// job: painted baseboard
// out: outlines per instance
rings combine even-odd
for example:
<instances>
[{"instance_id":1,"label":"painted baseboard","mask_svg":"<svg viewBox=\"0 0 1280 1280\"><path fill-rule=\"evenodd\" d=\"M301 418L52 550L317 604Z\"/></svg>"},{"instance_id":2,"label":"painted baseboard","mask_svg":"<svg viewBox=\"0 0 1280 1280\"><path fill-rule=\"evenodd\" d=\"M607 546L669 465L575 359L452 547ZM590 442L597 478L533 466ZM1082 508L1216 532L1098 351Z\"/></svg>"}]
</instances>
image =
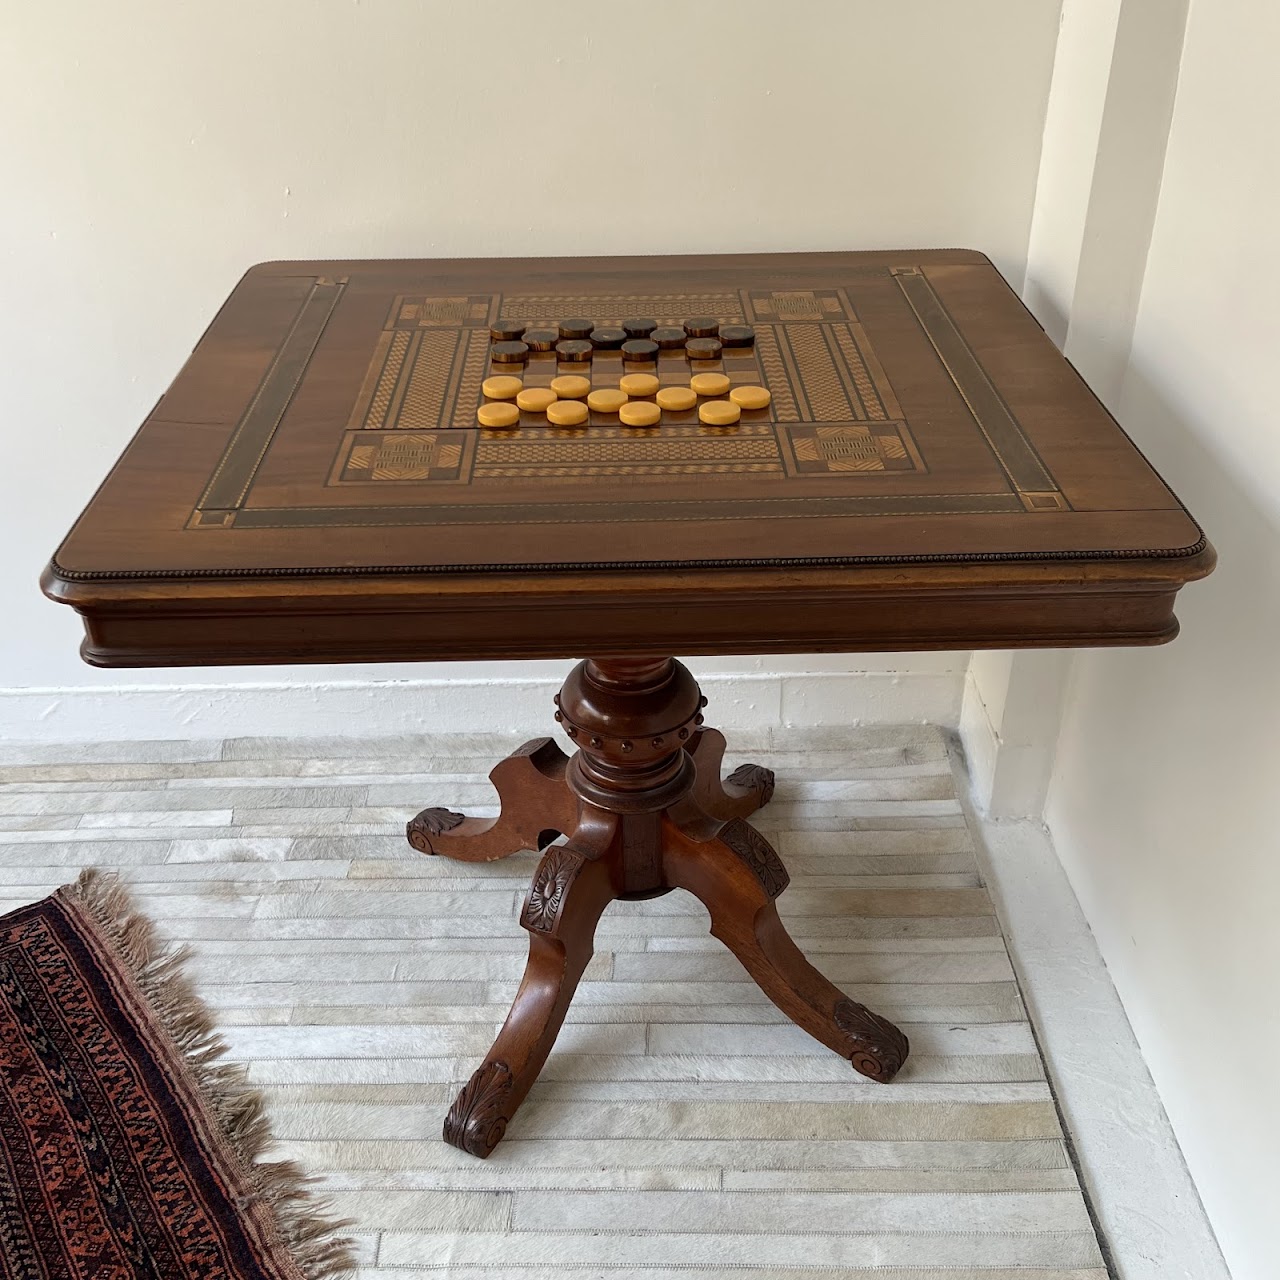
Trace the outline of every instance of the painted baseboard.
<instances>
[{"instance_id":1,"label":"painted baseboard","mask_svg":"<svg viewBox=\"0 0 1280 1280\"><path fill-rule=\"evenodd\" d=\"M964 754L971 799L978 812L985 815L989 810L1001 743L971 668L966 672L959 721L959 739Z\"/></svg>"},{"instance_id":2,"label":"painted baseboard","mask_svg":"<svg viewBox=\"0 0 1280 1280\"><path fill-rule=\"evenodd\" d=\"M990 819L1042 819L1072 667L1072 652L1060 650L1028 650L1014 654L1001 679L988 672L985 679L974 662L966 674L959 720L960 735L972 782L972 799L977 809Z\"/></svg>"},{"instance_id":3,"label":"painted baseboard","mask_svg":"<svg viewBox=\"0 0 1280 1280\"><path fill-rule=\"evenodd\" d=\"M994 901L1024 999L1048 1064L1055 1095L1072 1139L1079 1171L1111 1253L1111 1273L1125 1280L1230 1280L1229 1273L1124 1009L1047 832L1041 822L1022 819L995 821L976 821L978 865ZM967 791L963 760L957 762L956 779L961 796Z\"/></svg>"},{"instance_id":4,"label":"painted baseboard","mask_svg":"<svg viewBox=\"0 0 1280 1280\"><path fill-rule=\"evenodd\" d=\"M536 736L549 731L558 678L541 677L521 679L364 681L219 685L150 685L0 690L0 735L8 742L62 742L324 736L351 732L364 737L410 733L453 734L487 730ZM959 722L964 679L962 671L848 673L710 674L700 679L711 704L713 723L726 729L931 723L954 729Z\"/></svg>"}]
</instances>

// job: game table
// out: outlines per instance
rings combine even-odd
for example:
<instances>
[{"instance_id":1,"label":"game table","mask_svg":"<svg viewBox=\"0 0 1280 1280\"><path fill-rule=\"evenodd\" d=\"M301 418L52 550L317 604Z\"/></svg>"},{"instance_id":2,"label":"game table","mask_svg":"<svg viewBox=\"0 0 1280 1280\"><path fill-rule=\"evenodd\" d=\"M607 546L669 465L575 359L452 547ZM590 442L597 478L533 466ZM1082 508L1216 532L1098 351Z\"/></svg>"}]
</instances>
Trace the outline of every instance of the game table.
<instances>
[{"instance_id":1,"label":"game table","mask_svg":"<svg viewBox=\"0 0 1280 1280\"><path fill-rule=\"evenodd\" d=\"M542 850L520 921L530 935L529 963L507 1022L445 1119L445 1139L478 1157L491 1153L544 1063L590 956L595 923L610 902L688 889L708 908L712 929L783 1012L867 1077L889 1083L909 1053L905 1034L819 975L788 936L774 905L788 878L776 851L746 820L774 791L771 772L748 764L720 778L725 738L704 723L706 700L688 669L670 656L1155 644L1173 639L1178 588L1210 572L1215 558L1202 532L980 252L901 252L510 260L269 262L247 272L49 564L42 587L84 617L83 658L101 667L582 657L557 695L554 715L574 754L540 737L493 769L501 816L485 821L429 806L408 823L409 842L421 853L474 862Z\"/></svg>"}]
</instances>

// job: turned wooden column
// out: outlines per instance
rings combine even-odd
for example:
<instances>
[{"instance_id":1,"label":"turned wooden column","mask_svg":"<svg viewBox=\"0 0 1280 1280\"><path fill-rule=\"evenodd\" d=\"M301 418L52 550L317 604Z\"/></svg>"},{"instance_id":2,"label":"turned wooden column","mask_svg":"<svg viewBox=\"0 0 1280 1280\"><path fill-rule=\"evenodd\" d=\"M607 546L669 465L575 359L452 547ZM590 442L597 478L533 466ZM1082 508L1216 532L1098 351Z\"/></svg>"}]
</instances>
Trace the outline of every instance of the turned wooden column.
<instances>
[{"instance_id":1,"label":"turned wooden column","mask_svg":"<svg viewBox=\"0 0 1280 1280\"><path fill-rule=\"evenodd\" d=\"M556 699L556 717L579 750L570 765L567 777L568 786L585 801L620 814L660 811L693 789L694 768L684 749L695 727L702 723L706 700L689 670L674 659L617 659L581 661L570 673Z\"/></svg>"}]
</instances>

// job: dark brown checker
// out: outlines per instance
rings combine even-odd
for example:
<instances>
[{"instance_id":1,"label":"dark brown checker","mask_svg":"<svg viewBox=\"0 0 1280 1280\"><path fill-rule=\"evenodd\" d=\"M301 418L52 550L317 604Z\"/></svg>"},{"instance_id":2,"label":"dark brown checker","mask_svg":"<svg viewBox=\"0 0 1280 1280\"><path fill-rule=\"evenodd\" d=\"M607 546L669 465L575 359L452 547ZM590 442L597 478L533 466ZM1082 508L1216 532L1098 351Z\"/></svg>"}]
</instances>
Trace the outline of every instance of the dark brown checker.
<instances>
[{"instance_id":1,"label":"dark brown checker","mask_svg":"<svg viewBox=\"0 0 1280 1280\"><path fill-rule=\"evenodd\" d=\"M577 651L564 630L621 572L633 587L662 593L665 573L761 575L761 615L720 625L704 609L671 644L679 652L1167 639L1180 583L1207 571L1212 555L1195 525L980 254L958 251L658 260L271 263L250 270L57 555L48 584L97 620L89 651L98 661L156 660L129 620L127 583L152 582L143 613L175 616L200 607L178 585L203 580L211 592L254 594L253 582L328 581L387 610L387 639L352 630L348 652L403 657ZM653 371L666 386L722 370L732 382L770 389L773 402L720 431L698 425L696 412L664 413L661 427L621 432L613 415L593 414L584 430L561 431L523 413L510 431L482 432L475 426L483 378L518 371L529 387L580 371L594 386L615 386L624 372ZM469 636L465 645L427 627L427 602L470 584L496 606L500 598L552 589L528 577L491 594L485 583L529 568L576 575L583 610L558 612L552 631L533 639L533 611L505 639ZM676 329L690 318L713 321L724 338L749 325L750 345L728 345L703 359L679 346L626 366L617 348L559 364L554 350L537 350L538 332L588 317L592 327L618 327L640 316ZM268 661L263 637L216 625L219 655L201 660ZM878 616L886 590L943 592L913 618ZM490 329L526 325L524 365L495 361ZM635 644L651 620L622 611L607 626L621 628L609 644ZM831 611L841 592L879 581L874 607ZM774 607L812 575L826 606ZM980 616L961 607L960 580L990 587ZM730 578L700 577L689 588L710 604ZM1020 583L1015 622L1000 622L1004 587ZM336 636L344 625L332 609L307 634ZM263 595L254 609L274 612L284 597ZM791 567L785 591L767 574ZM188 659L200 641L172 641Z\"/></svg>"},{"instance_id":2,"label":"dark brown checker","mask_svg":"<svg viewBox=\"0 0 1280 1280\"><path fill-rule=\"evenodd\" d=\"M706 338L715 337L719 330L719 321L714 317L694 317L684 321L682 326L686 334L691 338Z\"/></svg>"},{"instance_id":3,"label":"dark brown checker","mask_svg":"<svg viewBox=\"0 0 1280 1280\"><path fill-rule=\"evenodd\" d=\"M685 346L686 355L691 360L711 360L718 359L721 353L722 345L718 339L704 336L691 337Z\"/></svg>"},{"instance_id":4,"label":"dark brown checker","mask_svg":"<svg viewBox=\"0 0 1280 1280\"><path fill-rule=\"evenodd\" d=\"M526 343L516 340L501 340L491 344L489 354L491 361L498 364L522 364L527 358L530 349Z\"/></svg>"},{"instance_id":5,"label":"dark brown checker","mask_svg":"<svg viewBox=\"0 0 1280 1280\"><path fill-rule=\"evenodd\" d=\"M554 327L530 327L523 336L523 340L531 351L545 352L553 351L557 343L561 340L558 329Z\"/></svg>"},{"instance_id":6,"label":"dark brown checker","mask_svg":"<svg viewBox=\"0 0 1280 1280\"><path fill-rule=\"evenodd\" d=\"M659 349L656 343L648 339L628 339L622 343L620 348L623 360L632 364L643 361L650 361L655 358Z\"/></svg>"},{"instance_id":7,"label":"dark brown checker","mask_svg":"<svg viewBox=\"0 0 1280 1280\"><path fill-rule=\"evenodd\" d=\"M630 335L623 328L616 326L598 326L591 331L590 340L594 347L604 349L613 349L620 348Z\"/></svg>"},{"instance_id":8,"label":"dark brown checker","mask_svg":"<svg viewBox=\"0 0 1280 1280\"><path fill-rule=\"evenodd\" d=\"M584 339L564 339L556 344L556 354L560 361L569 362L588 363L592 359L595 349L591 341Z\"/></svg>"}]
</instances>

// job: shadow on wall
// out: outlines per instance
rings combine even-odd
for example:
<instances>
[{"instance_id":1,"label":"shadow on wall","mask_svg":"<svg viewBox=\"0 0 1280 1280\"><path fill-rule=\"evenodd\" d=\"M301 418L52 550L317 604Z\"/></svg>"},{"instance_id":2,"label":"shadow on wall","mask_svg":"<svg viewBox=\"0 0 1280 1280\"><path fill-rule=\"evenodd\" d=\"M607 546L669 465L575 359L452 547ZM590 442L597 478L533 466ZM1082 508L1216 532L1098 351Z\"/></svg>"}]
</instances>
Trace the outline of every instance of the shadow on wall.
<instances>
[{"instance_id":1,"label":"shadow on wall","mask_svg":"<svg viewBox=\"0 0 1280 1280\"><path fill-rule=\"evenodd\" d=\"M1219 555L1218 567L1208 579L1191 585L1179 595L1177 610L1183 629L1175 644L1159 652L1166 661L1199 676L1161 692L1176 706L1200 687L1206 692L1244 682L1253 692L1243 705L1215 697L1199 727L1207 730L1217 718L1230 723L1243 710L1251 720L1280 707L1280 703L1266 699L1266 691L1280 686L1277 639L1280 634L1280 527L1206 447L1203 439L1137 365L1126 376L1121 408L1125 428L1200 522ZM1200 745L1230 752L1230 741ZM1213 424L1228 431L1231 423Z\"/></svg>"},{"instance_id":2,"label":"shadow on wall","mask_svg":"<svg viewBox=\"0 0 1280 1280\"><path fill-rule=\"evenodd\" d=\"M1179 594L1181 636L1161 649L1081 652L1068 698L1047 814L1053 838L1112 974L1212 1220L1223 1239L1249 1240L1271 1216L1277 1187L1273 1153L1280 1141L1280 1113L1274 1105L1273 1071L1280 1049L1274 978L1280 970L1280 935L1273 922L1280 895L1280 843L1276 823L1280 696L1280 528L1209 452L1198 434L1136 366L1130 370L1122 402L1126 427L1205 527L1221 558L1214 574ZM1207 1087L1203 1051L1230 1065L1230 1088ZM1230 1028L1223 1059L1194 1032L1189 1053L1188 1028ZM1230 431L1237 423L1207 423L1209 430Z\"/></svg>"},{"instance_id":3,"label":"shadow on wall","mask_svg":"<svg viewBox=\"0 0 1280 1280\"><path fill-rule=\"evenodd\" d=\"M1280 629L1280 529L1209 452L1198 435L1139 368L1130 368L1121 408L1126 429L1203 526L1220 559L1211 577L1188 586L1178 595L1179 636L1172 644L1154 649L1082 651L1069 699L1065 748L1071 746L1073 722L1095 760L1093 782L1118 804L1136 789L1153 788L1163 801L1145 815L1153 831L1179 843L1194 831L1208 840L1222 837L1219 805L1235 792L1236 813L1273 803L1261 771L1268 756L1276 762L1270 777L1280 777L1280 742L1272 722L1280 705L1280 663L1276 647ZM1160 893L1159 883L1144 886L1144 893Z\"/></svg>"}]
</instances>

